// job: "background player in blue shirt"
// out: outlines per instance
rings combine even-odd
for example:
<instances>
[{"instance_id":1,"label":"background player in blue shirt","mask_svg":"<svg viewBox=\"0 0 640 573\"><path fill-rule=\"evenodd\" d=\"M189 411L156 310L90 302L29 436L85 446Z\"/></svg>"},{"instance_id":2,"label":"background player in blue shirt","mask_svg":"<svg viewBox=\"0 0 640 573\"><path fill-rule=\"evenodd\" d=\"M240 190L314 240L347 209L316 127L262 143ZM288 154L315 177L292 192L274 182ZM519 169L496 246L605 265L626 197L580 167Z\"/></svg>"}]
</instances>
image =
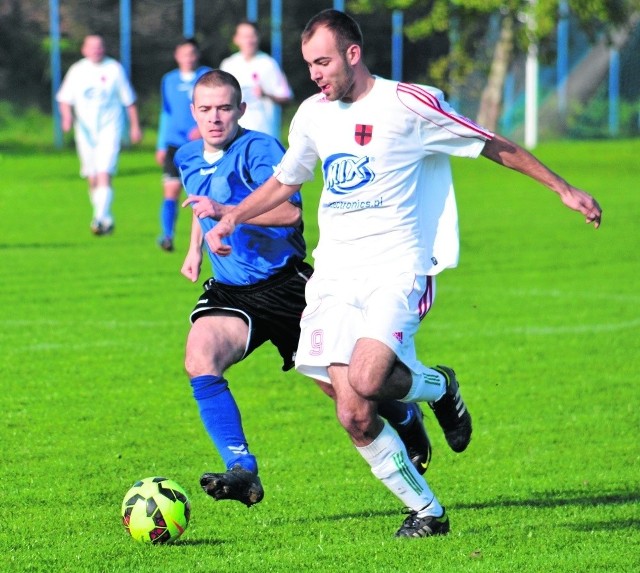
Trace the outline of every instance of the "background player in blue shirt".
<instances>
[{"instance_id":1,"label":"background player in blue shirt","mask_svg":"<svg viewBox=\"0 0 640 573\"><path fill-rule=\"evenodd\" d=\"M191 140L201 138L191 112L190 107L194 85L198 78L212 68L198 65L200 54L198 45L194 39L185 39L175 47L174 58L178 67L164 75L161 81L161 109L156 150L156 162L163 167L163 201L161 206L160 219L162 232L158 243L162 249L169 252L174 250L175 225L178 211L177 204L182 188L178 172L173 161L174 154L180 146Z\"/></svg>"},{"instance_id":2,"label":"background player in blue shirt","mask_svg":"<svg viewBox=\"0 0 640 573\"><path fill-rule=\"evenodd\" d=\"M304 290L313 269L305 262L306 248L302 233L300 193L276 208L238 227L232 239L233 253L228 257L220 257L208 252L215 276L204 283L204 291L191 314L192 325L187 339L185 365L204 426L224 461L227 472L203 474L200 481L205 492L216 499L235 499L250 506L260 501L264 495L255 456L250 453L242 426L240 413L223 374L268 339L279 349L285 371L292 368L298 343L300 316L305 305ZM274 138L263 133L242 129L238 123L246 107L241 100L241 87L233 76L220 69L204 74L195 84L192 108L202 139L183 145L175 155L175 162L189 197L183 204L193 206L191 241L181 272L194 283L198 279L202 262L203 236L224 214L268 179L284 154L281 144ZM430 459L431 449L422 421L422 413L416 405L397 402L380 404L380 414L386 417L402 438L415 465L423 474ZM318 383L324 392L335 399L331 385Z\"/></svg>"}]
</instances>

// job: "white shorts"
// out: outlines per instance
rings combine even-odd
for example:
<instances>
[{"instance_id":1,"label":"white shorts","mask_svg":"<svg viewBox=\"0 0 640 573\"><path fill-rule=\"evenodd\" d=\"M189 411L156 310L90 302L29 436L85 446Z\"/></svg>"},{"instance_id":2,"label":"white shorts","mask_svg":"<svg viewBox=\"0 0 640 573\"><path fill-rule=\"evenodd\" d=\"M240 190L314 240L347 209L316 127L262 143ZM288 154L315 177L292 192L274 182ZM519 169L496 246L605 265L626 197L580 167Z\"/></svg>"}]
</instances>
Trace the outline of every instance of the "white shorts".
<instances>
[{"instance_id":1,"label":"white shorts","mask_svg":"<svg viewBox=\"0 0 640 573\"><path fill-rule=\"evenodd\" d=\"M122 131L119 125L104 127L97 132L90 132L77 124L74 131L77 152L81 163L80 173L82 177L92 177L100 173L114 174L116 170L120 146Z\"/></svg>"},{"instance_id":2,"label":"white shorts","mask_svg":"<svg viewBox=\"0 0 640 573\"><path fill-rule=\"evenodd\" d=\"M330 382L327 369L330 364L349 364L356 341L361 338L371 338L386 344L412 372L418 374L425 368L417 358L414 338L422 319L430 309L435 296L435 276L416 276L410 272L385 278L327 280L314 274L306 285L306 307L301 318L301 331L295 363L296 369L303 374L325 382Z\"/></svg>"}]
</instances>

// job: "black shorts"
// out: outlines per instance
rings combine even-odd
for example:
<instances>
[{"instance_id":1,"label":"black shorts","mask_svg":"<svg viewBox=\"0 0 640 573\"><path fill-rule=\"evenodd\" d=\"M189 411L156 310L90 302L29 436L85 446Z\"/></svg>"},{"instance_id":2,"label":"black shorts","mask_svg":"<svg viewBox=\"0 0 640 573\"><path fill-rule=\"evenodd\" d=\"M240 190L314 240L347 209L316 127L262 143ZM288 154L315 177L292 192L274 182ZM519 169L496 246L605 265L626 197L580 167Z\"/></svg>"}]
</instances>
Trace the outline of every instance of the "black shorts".
<instances>
[{"instance_id":1,"label":"black shorts","mask_svg":"<svg viewBox=\"0 0 640 573\"><path fill-rule=\"evenodd\" d=\"M195 322L199 317L214 314L218 309L236 312L247 322L249 329L249 337L248 346L243 359L269 339L278 350L283 360L282 370L287 371L293 367L300 333L300 319L305 306L305 287L314 270L307 262L296 260L268 279L252 285L244 286L232 286L216 282L213 278L204 282L204 291L190 316L191 323Z\"/></svg>"},{"instance_id":2,"label":"black shorts","mask_svg":"<svg viewBox=\"0 0 640 573\"><path fill-rule=\"evenodd\" d=\"M174 162L174 157L179 147L169 145L167 147L164 161L163 166L163 179L179 179L180 177L179 172Z\"/></svg>"}]
</instances>

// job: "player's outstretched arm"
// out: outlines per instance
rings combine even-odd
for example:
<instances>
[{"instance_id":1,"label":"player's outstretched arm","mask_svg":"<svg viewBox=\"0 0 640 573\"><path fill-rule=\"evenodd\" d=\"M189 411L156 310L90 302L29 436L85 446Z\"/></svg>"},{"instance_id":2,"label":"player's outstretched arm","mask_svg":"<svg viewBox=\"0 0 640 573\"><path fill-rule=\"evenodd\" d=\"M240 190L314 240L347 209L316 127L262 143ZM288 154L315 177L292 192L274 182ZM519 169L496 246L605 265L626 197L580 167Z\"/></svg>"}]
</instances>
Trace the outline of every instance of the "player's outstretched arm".
<instances>
[{"instance_id":1,"label":"player's outstretched arm","mask_svg":"<svg viewBox=\"0 0 640 573\"><path fill-rule=\"evenodd\" d=\"M602 209L596 200L589 194L571 185L564 179L552 171L533 155L517 144L500 135L496 134L492 140L487 141L482 152L483 156L499 164L527 175L550 189L559 195L564 204L568 207L583 214L587 223L593 223L596 229L601 225Z\"/></svg>"},{"instance_id":2,"label":"player's outstretched arm","mask_svg":"<svg viewBox=\"0 0 640 573\"><path fill-rule=\"evenodd\" d=\"M202 254L203 236L201 227L194 212L192 219L190 245L181 269L181 274L193 282L196 282L199 276L202 262Z\"/></svg>"},{"instance_id":3,"label":"player's outstretched arm","mask_svg":"<svg viewBox=\"0 0 640 573\"><path fill-rule=\"evenodd\" d=\"M248 196L239 204L222 217L216 226L205 234L205 239L212 253L225 256L232 252L230 247L222 243L222 239L233 233L237 224L246 222L275 209L278 206L286 202L294 193L300 189L300 185L289 185L281 183L273 176Z\"/></svg>"},{"instance_id":4,"label":"player's outstretched arm","mask_svg":"<svg viewBox=\"0 0 640 573\"><path fill-rule=\"evenodd\" d=\"M244 222L255 225L278 227L281 226L296 226L302 221L302 209L288 201L284 202L267 212L250 219ZM194 213L199 219L208 218L212 218L218 220L235 208L235 205L230 205L222 204L205 196L198 196L190 195L182 204L182 208L191 205Z\"/></svg>"}]
</instances>

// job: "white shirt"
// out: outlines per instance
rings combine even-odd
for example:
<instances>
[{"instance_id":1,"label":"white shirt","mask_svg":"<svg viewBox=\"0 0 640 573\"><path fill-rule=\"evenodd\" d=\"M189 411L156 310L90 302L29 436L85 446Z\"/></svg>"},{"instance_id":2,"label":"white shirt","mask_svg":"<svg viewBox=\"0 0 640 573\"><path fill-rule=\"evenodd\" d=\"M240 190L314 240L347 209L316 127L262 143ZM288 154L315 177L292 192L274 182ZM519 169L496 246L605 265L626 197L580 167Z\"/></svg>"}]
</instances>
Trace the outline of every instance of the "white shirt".
<instances>
[{"instance_id":1,"label":"white shirt","mask_svg":"<svg viewBox=\"0 0 640 573\"><path fill-rule=\"evenodd\" d=\"M81 129L92 134L98 133L102 128L122 124L124 116L122 108L132 105L136 99L136 95L127 78L124 69L120 63L109 57L105 57L102 61L96 64L85 58L81 59L70 67L56 96L56 101L73 105L76 126L76 130Z\"/></svg>"},{"instance_id":2,"label":"white shirt","mask_svg":"<svg viewBox=\"0 0 640 573\"><path fill-rule=\"evenodd\" d=\"M313 253L316 272L331 278L377 273L413 272L420 275L435 275L445 268L457 266L459 251L457 211L448 155L477 157L485 144L493 135L457 113L444 101L442 92L434 88L376 78L373 89L356 103L330 102L321 94L310 97L299 108L291 124L288 150L274 175L284 184L298 184L311 179L317 158L321 160L324 182L318 213L320 240Z\"/></svg>"},{"instance_id":3,"label":"white shirt","mask_svg":"<svg viewBox=\"0 0 640 573\"><path fill-rule=\"evenodd\" d=\"M242 97L247 106L246 112L239 122L242 127L266 133L277 139L281 139L279 110L279 106L268 97L264 96L259 98L253 92L254 87L259 86L263 93L280 98L293 98L293 93L284 74L275 59L263 52L259 51L248 61L238 52L223 60L220 65L220 69L234 75L242 88Z\"/></svg>"}]
</instances>

